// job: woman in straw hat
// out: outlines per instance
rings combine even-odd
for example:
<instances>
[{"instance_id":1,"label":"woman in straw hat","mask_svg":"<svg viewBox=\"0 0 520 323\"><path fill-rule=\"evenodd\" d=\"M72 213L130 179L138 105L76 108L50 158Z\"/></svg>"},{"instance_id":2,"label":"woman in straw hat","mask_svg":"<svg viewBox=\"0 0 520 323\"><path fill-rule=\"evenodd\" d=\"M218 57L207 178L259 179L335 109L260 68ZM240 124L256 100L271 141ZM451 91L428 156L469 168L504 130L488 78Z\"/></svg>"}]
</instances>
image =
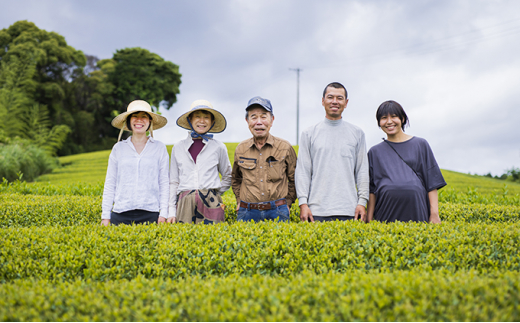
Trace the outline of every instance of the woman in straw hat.
<instances>
[{"instance_id":1,"label":"woman in straw hat","mask_svg":"<svg viewBox=\"0 0 520 323\"><path fill-rule=\"evenodd\" d=\"M171 156L169 215L168 222L197 223L211 224L225 221L224 207L221 196L231 186L231 167L226 146L221 142L213 138L213 135L207 133L221 133L226 127L226 120L223 115L212 107L211 103L205 100L197 100L192 103L190 110L179 117L177 121L177 125L190 131L186 139L182 140L174 145ZM222 179L218 178L220 172Z\"/></svg>"},{"instance_id":2,"label":"woman in straw hat","mask_svg":"<svg viewBox=\"0 0 520 323\"><path fill-rule=\"evenodd\" d=\"M102 225L116 224L129 224L163 222L167 219L169 191L168 167L169 157L165 145L153 138L153 131L162 128L167 122L166 118L153 112L149 104L141 100L136 100L129 104L126 112L119 115L112 120L112 126L121 129L118 140L111 151L104 188L102 208ZM123 130L131 131L132 135L125 140L120 141ZM151 136L146 135L148 130Z\"/></svg>"}]
</instances>

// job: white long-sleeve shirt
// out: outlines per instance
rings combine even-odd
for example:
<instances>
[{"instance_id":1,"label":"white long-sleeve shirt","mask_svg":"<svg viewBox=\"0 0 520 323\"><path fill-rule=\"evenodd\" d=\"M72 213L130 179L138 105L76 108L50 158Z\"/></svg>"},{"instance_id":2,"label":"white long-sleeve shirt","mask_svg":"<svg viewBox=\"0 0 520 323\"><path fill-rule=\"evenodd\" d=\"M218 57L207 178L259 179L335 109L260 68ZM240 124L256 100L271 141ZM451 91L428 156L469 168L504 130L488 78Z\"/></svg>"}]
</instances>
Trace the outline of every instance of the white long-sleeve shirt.
<instances>
[{"instance_id":1,"label":"white long-sleeve shirt","mask_svg":"<svg viewBox=\"0 0 520 323\"><path fill-rule=\"evenodd\" d=\"M221 195L231 187L231 174L232 170L228 155L226 146L220 141L213 139L207 140L203 139L204 146L198 155L195 163L188 149L193 145L193 140L190 135L185 139L180 141L174 145L171 155L170 182L169 217L176 217L177 194L187 190L208 189L216 189ZM222 179L218 178L221 173Z\"/></svg>"},{"instance_id":2,"label":"white long-sleeve shirt","mask_svg":"<svg viewBox=\"0 0 520 323\"><path fill-rule=\"evenodd\" d=\"M296 189L299 205L308 204L313 215L320 216L355 216L355 209L357 205L366 205L369 195L369 185L368 162L364 132L358 127L342 120L332 120L326 119L302 132L295 174Z\"/></svg>"},{"instance_id":3,"label":"white long-sleeve shirt","mask_svg":"<svg viewBox=\"0 0 520 323\"><path fill-rule=\"evenodd\" d=\"M162 142L149 138L142 152L138 154L130 138L115 144L110 155L104 189L102 207L102 219L110 219L112 210L117 213L138 209L154 212L160 212L160 217L168 218L169 178L168 168L169 158L166 147Z\"/></svg>"}]
</instances>

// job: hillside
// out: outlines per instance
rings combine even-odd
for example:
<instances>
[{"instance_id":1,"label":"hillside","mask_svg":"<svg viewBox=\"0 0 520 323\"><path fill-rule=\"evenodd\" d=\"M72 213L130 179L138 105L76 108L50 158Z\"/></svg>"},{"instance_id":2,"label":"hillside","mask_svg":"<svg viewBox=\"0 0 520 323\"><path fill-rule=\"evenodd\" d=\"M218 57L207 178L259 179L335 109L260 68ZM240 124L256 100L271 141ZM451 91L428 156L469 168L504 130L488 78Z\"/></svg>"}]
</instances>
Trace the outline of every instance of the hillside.
<instances>
[{"instance_id":1,"label":"hillside","mask_svg":"<svg viewBox=\"0 0 520 323\"><path fill-rule=\"evenodd\" d=\"M236 221L236 202L231 189L222 197L226 206L226 223L211 225L168 224L164 225L104 227L100 225L102 195L109 150L59 158L63 166L33 183L17 182L0 184L0 321L519 321L520 272L520 185L493 179L443 170L448 186L439 192L439 208L442 224L403 222L390 223L353 221L320 223L301 223L297 204L292 205L290 222L245 223ZM227 144L232 159L236 144Z\"/></svg>"},{"instance_id":2,"label":"hillside","mask_svg":"<svg viewBox=\"0 0 520 323\"><path fill-rule=\"evenodd\" d=\"M97 183L104 182L110 150L94 152L68 156L59 158L62 167L58 168L51 174L41 176L37 181L54 184L70 182L70 178L74 178L76 181L93 184ZM503 195L505 185L507 185L506 191L508 196L512 196L520 194L520 184L481 176L471 175L456 172L447 170L441 170L448 185L448 186L440 191L462 193L478 193L486 195ZM234 153L237 143L226 143L228 150L228 154L231 162L233 162ZM168 152L171 153L172 146L168 145Z\"/></svg>"}]
</instances>

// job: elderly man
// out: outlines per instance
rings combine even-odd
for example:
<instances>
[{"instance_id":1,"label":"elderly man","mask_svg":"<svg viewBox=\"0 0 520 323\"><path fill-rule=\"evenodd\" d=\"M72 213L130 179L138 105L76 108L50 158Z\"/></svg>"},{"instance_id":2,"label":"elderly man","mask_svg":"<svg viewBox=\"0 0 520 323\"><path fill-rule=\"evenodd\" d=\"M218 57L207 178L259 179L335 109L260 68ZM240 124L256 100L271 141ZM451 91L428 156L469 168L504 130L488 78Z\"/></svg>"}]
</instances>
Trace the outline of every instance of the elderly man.
<instances>
[{"instance_id":1,"label":"elderly man","mask_svg":"<svg viewBox=\"0 0 520 323\"><path fill-rule=\"evenodd\" d=\"M296 174L296 187L300 208L300 217L302 221L322 221L359 219L364 221L366 216L366 206L369 195L369 183L368 162L364 132L358 127L343 120L342 114L348 104L347 91L342 84L336 82L328 84L323 93L322 104L325 109L325 119L317 124L305 130L301 136Z\"/></svg>"},{"instance_id":2,"label":"elderly man","mask_svg":"<svg viewBox=\"0 0 520 323\"><path fill-rule=\"evenodd\" d=\"M252 220L256 222L266 220L289 221L289 208L296 198L294 176L296 164L296 153L288 141L272 136L269 132L274 120L273 109L270 101L259 97L254 97L248 103L246 110L246 120L253 137L242 142L236 147L232 175L232 188L237 200L237 221L248 221Z\"/></svg>"}]
</instances>

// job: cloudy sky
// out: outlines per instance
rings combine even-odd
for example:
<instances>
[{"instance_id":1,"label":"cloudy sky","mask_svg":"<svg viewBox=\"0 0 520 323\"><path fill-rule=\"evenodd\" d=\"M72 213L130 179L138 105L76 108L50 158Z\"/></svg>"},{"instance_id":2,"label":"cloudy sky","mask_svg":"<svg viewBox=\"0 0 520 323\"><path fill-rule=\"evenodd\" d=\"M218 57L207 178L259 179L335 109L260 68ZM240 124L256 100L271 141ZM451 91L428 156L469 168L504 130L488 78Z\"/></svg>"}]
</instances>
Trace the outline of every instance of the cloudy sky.
<instances>
[{"instance_id":1,"label":"cloudy sky","mask_svg":"<svg viewBox=\"0 0 520 323\"><path fill-rule=\"evenodd\" d=\"M460 172L499 175L513 166L520 167L520 106L520 1L482 0L381 1L373 0L348 1L344 0L246 0L94 1L0 0L0 30L19 20L30 20L40 28L63 35L70 46L101 58L110 58L116 50L128 47L145 48L180 66L183 75L178 100L169 111L163 111L170 123L156 134L156 138L170 145L187 135L174 122L197 99L207 99L227 117L228 129L215 137L225 142L238 142L251 136L244 118L244 110L249 98L259 95L272 100L275 117L272 133L296 145L296 72L290 69L300 68L300 131L324 118L321 96L324 86L334 80L343 83L349 91L349 102L343 118L365 130L368 148L380 142L384 134L377 126L375 111L383 101L394 100L402 104L411 121L407 133L428 139L441 168Z\"/></svg>"}]
</instances>

